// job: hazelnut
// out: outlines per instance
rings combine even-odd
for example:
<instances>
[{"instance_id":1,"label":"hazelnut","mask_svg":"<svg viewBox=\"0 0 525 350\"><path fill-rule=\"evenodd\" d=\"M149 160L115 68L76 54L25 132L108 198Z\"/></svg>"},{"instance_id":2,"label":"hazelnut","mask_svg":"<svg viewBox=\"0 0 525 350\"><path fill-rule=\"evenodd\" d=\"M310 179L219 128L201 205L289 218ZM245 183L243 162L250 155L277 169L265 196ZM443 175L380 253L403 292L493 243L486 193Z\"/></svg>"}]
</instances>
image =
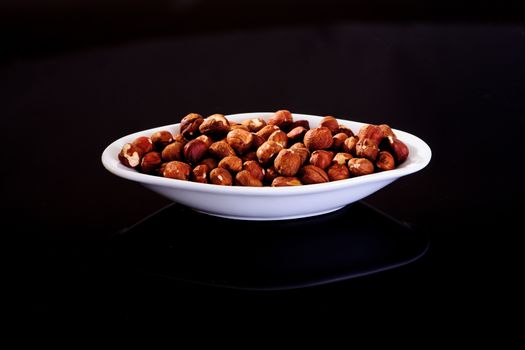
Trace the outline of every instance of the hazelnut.
<instances>
[{"instance_id":1,"label":"hazelnut","mask_svg":"<svg viewBox=\"0 0 525 350\"><path fill-rule=\"evenodd\" d=\"M131 168L135 168L139 165L141 160L142 152L139 148L130 143L126 143L123 147L118 155L120 162L124 165Z\"/></svg>"},{"instance_id":2,"label":"hazelnut","mask_svg":"<svg viewBox=\"0 0 525 350\"><path fill-rule=\"evenodd\" d=\"M355 136L352 130L346 126L344 125L339 125L339 127L336 133L343 133L347 135L349 137Z\"/></svg>"},{"instance_id":3,"label":"hazelnut","mask_svg":"<svg viewBox=\"0 0 525 350\"><path fill-rule=\"evenodd\" d=\"M210 147L213 142L214 142L212 138L206 135L201 135L196 138L196 139L201 140L206 143L207 147Z\"/></svg>"},{"instance_id":4,"label":"hazelnut","mask_svg":"<svg viewBox=\"0 0 525 350\"><path fill-rule=\"evenodd\" d=\"M184 144L180 142L176 141L166 146L162 151L161 155L163 160L166 161L181 160L182 158L182 153L184 146Z\"/></svg>"},{"instance_id":5,"label":"hazelnut","mask_svg":"<svg viewBox=\"0 0 525 350\"><path fill-rule=\"evenodd\" d=\"M381 151L376 162L377 169L378 168L382 170L391 170L395 168L395 163L394 158L389 152L385 151Z\"/></svg>"},{"instance_id":6,"label":"hazelnut","mask_svg":"<svg viewBox=\"0 0 525 350\"><path fill-rule=\"evenodd\" d=\"M328 168L327 173L328 176L330 181L335 181L347 179L350 177L350 173L348 167L344 164L334 164Z\"/></svg>"},{"instance_id":7,"label":"hazelnut","mask_svg":"<svg viewBox=\"0 0 525 350\"><path fill-rule=\"evenodd\" d=\"M282 149L278 154L274 162L274 166L278 173L283 176L294 176L299 170L302 164L300 155L296 153L292 150L286 149Z\"/></svg>"},{"instance_id":8,"label":"hazelnut","mask_svg":"<svg viewBox=\"0 0 525 350\"><path fill-rule=\"evenodd\" d=\"M267 183L271 184L275 178L280 176L273 165L265 170L264 181Z\"/></svg>"},{"instance_id":9,"label":"hazelnut","mask_svg":"<svg viewBox=\"0 0 525 350\"><path fill-rule=\"evenodd\" d=\"M398 165L402 163L407 159L409 154L409 150L406 144L397 138L392 141L391 145L392 151Z\"/></svg>"},{"instance_id":10,"label":"hazelnut","mask_svg":"<svg viewBox=\"0 0 525 350\"><path fill-rule=\"evenodd\" d=\"M333 157L333 153L329 151L321 150L317 150L312 153L310 159L310 164L314 165L324 170L325 169L329 167L332 162Z\"/></svg>"},{"instance_id":11,"label":"hazelnut","mask_svg":"<svg viewBox=\"0 0 525 350\"><path fill-rule=\"evenodd\" d=\"M365 158L353 158L348 161L348 167L351 175L354 176L360 176L364 175L371 174L374 172L374 167L373 163L369 160Z\"/></svg>"},{"instance_id":12,"label":"hazelnut","mask_svg":"<svg viewBox=\"0 0 525 350\"><path fill-rule=\"evenodd\" d=\"M355 155L356 151L356 147L357 143L359 140L358 138L354 136L349 136L344 142L342 146L342 150L346 153L349 153Z\"/></svg>"},{"instance_id":13,"label":"hazelnut","mask_svg":"<svg viewBox=\"0 0 525 350\"><path fill-rule=\"evenodd\" d=\"M386 138L390 138L394 139L397 138L390 126L389 126L386 124L382 124L378 126L381 130L383 132L383 136Z\"/></svg>"},{"instance_id":14,"label":"hazelnut","mask_svg":"<svg viewBox=\"0 0 525 350\"><path fill-rule=\"evenodd\" d=\"M309 122L306 120L297 120L292 123L291 129L295 128L300 126L305 128L305 129L309 130L310 128Z\"/></svg>"},{"instance_id":15,"label":"hazelnut","mask_svg":"<svg viewBox=\"0 0 525 350\"><path fill-rule=\"evenodd\" d=\"M208 148L207 144L203 141L198 139L193 139L186 144L183 149L184 157L189 163L196 164L207 154Z\"/></svg>"},{"instance_id":16,"label":"hazelnut","mask_svg":"<svg viewBox=\"0 0 525 350\"><path fill-rule=\"evenodd\" d=\"M219 137L226 134L230 129L230 125L228 120L221 114L213 114L205 119L201 125L200 124L199 131L203 134L208 135L212 137Z\"/></svg>"},{"instance_id":17,"label":"hazelnut","mask_svg":"<svg viewBox=\"0 0 525 350\"><path fill-rule=\"evenodd\" d=\"M258 160L255 151L251 151L242 155L241 158L243 162L243 163L249 161L253 160L257 161Z\"/></svg>"},{"instance_id":18,"label":"hazelnut","mask_svg":"<svg viewBox=\"0 0 525 350\"><path fill-rule=\"evenodd\" d=\"M208 183L208 179L209 167L205 164L200 164L202 165L197 165L192 171L192 175L191 180L195 182L204 183Z\"/></svg>"},{"instance_id":19,"label":"hazelnut","mask_svg":"<svg viewBox=\"0 0 525 350\"><path fill-rule=\"evenodd\" d=\"M162 175L165 177L170 178L182 180L188 180L190 175L191 169L190 165L186 163L178 161L172 161L167 163L166 163L163 169Z\"/></svg>"},{"instance_id":20,"label":"hazelnut","mask_svg":"<svg viewBox=\"0 0 525 350\"><path fill-rule=\"evenodd\" d=\"M301 163L303 164L308 160L310 156L310 152L303 143L296 143L289 148L289 149L300 155L301 159Z\"/></svg>"},{"instance_id":21,"label":"hazelnut","mask_svg":"<svg viewBox=\"0 0 525 350\"><path fill-rule=\"evenodd\" d=\"M322 149L327 149L331 147L333 143L332 134L328 128L324 127L320 127L312 129L305 133L304 139L304 143L307 148L311 151Z\"/></svg>"},{"instance_id":22,"label":"hazelnut","mask_svg":"<svg viewBox=\"0 0 525 350\"><path fill-rule=\"evenodd\" d=\"M321 121L319 124L319 127L326 127L330 130L332 134L335 134L339 132L339 124L335 117L329 116L325 116Z\"/></svg>"},{"instance_id":23,"label":"hazelnut","mask_svg":"<svg viewBox=\"0 0 525 350\"><path fill-rule=\"evenodd\" d=\"M264 143L257 149L256 154L258 159L261 164L266 164L270 162L283 148L281 145L273 141L267 141Z\"/></svg>"},{"instance_id":24,"label":"hazelnut","mask_svg":"<svg viewBox=\"0 0 525 350\"><path fill-rule=\"evenodd\" d=\"M245 170L238 172L237 174L235 180L236 178L236 184L239 185L243 186L262 187L262 184L263 185L261 181L253 176L249 171Z\"/></svg>"},{"instance_id":25,"label":"hazelnut","mask_svg":"<svg viewBox=\"0 0 525 350\"><path fill-rule=\"evenodd\" d=\"M180 123L180 132L185 138L189 140L194 138L200 134L199 129L200 125L203 123L204 119L200 114L194 113L190 113L183 118Z\"/></svg>"},{"instance_id":26,"label":"hazelnut","mask_svg":"<svg viewBox=\"0 0 525 350\"><path fill-rule=\"evenodd\" d=\"M265 171L257 161L253 160L250 160L243 163L243 169L251 173L252 176L262 181L264 180L265 172Z\"/></svg>"},{"instance_id":27,"label":"hazelnut","mask_svg":"<svg viewBox=\"0 0 525 350\"><path fill-rule=\"evenodd\" d=\"M173 136L169 131L159 131L152 134L151 139L155 149L159 151L162 151L166 146L174 141Z\"/></svg>"},{"instance_id":28,"label":"hazelnut","mask_svg":"<svg viewBox=\"0 0 525 350\"><path fill-rule=\"evenodd\" d=\"M238 154L242 154L246 152L252 146L253 140L253 135L248 131L240 129L234 129L227 134L226 141Z\"/></svg>"},{"instance_id":29,"label":"hazelnut","mask_svg":"<svg viewBox=\"0 0 525 350\"><path fill-rule=\"evenodd\" d=\"M313 165L305 165L299 172L299 178L303 184L314 184L328 182L329 180L328 176L324 170Z\"/></svg>"},{"instance_id":30,"label":"hazelnut","mask_svg":"<svg viewBox=\"0 0 525 350\"><path fill-rule=\"evenodd\" d=\"M225 169L223 168L214 168L210 173L209 177L212 184L218 185L231 186L233 182L231 174Z\"/></svg>"},{"instance_id":31,"label":"hazelnut","mask_svg":"<svg viewBox=\"0 0 525 350\"><path fill-rule=\"evenodd\" d=\"M260 118L251 118L253 119L248 119L243 121L241 124L248 128L249 131L254 133L257 132L267 125L264 119Z\"/></svg>"},{"instance_id":32,"label":"hazelnut","mask_svg":"<svg viewBox=\"0 0 525 350\"><path fill-rule=\"evenodd\" d=\"M356 155L359 157L363 157L371 160L374 161L377 157L379 151L378 146L378 144L373 141L373 140L369 138L364 138L366 139L361 139L357 142L356 147Z\"/></svg>"},{"instance_id":33,"label":"hazelnut","mask_svg":"<svg viewBox=\"0 0 525 350\"><path fill-rule=\"evenodd\" d=\"M266 126L259 130L256 134L261 137L266 141L273 132L280 130L279 127L278 127L274 125L266 125Z\"/></svg>"},{"instance_id":34,"label":"hazelnut","mask_svg":"<svg viewBox=\"0 0 525 350\"><path fill-rule=\"evenodd\" d=\"M294 186L298 186L303 184L300 181L297 177L289 177L279 176L272 181L271 186L274 187Z\"/></svg>"},{"instance_id":35,"label":"hazelnut","mask_svg":"<svg viewBox=\"0 0 525 350\"><path fill-rule=\"evenodd\" d=\"M308 130L305 128L301 126L299 126L290 130L287 134L288 139L289 139L293 142L300 142L303 140L304 136Z\"/></svg>"},{"instance_id":36,"label":"hazelnut","mask_svg":"<svg viewBox=\"0 0 525 350\"><path fill-rule=\"evenodd\" d=\"M370 139L372 143L378 147L384 136L383 132L379 126L370 124L365 124L367 125L362 126L358 133L357 137L361 141L365 139Z\"/></svg>"},{"instance_id":37,"label":"hazelnut","mask_svg":"<svg viewBox=\"0 0 525 350\"><path fill-rule=\"evenodd\" d=\"M332 146L334 150L338 151L342 149L345 141L348 137L345 133L339 133L333 136L333 144Z\"/></svg>"},{"instance_id":38,"label":"hazelnut","mask_svg":"<svg viewBox=\"0 0 525 350\"><path fill-rule=\"evenodd\" d=\"M340 152L335 155L332 161L332 164L346 165L348 162L348 160L352 159L353 157L351 154L343 152Z\"/></svg>"},{"instance_id":39,"label":"hazelnut","mask_svg":"<svg viewBox=\"0 0 525 350\"><path fill-rule=\"evenodd\" d=\"M252 149L256 150L267 140L262 137L256 134L257 133L252 133L253 140L252 145Z\"/></svg>"},{"instance_id":40,"label":"hazelnut","mask_svg":"<svg viewBox=\"0 0 525 350\"><path fill-rule=\"evenodd\" d=\"M236 155L234 150L233 149L226 141L222 140L214 143L210 146L208 150L211 155L219 159L221 159L228 156L234 156Z\"/></svg>"},{"instance_id":41,"label":"hazelnut","mask_svg":"<svg viewBox=\"0 0 525 350\"><path fill-rule=\"evenodd\" d=\"M200 165L204 165L208 166L209 169L208 172L217 167L218 165L218 161L213 158L206 158L202 160L201 160L199 164Z\"/></svg>"},{"instance_id":42,"label":"hazelnut","mask_svg":"<svg viewBox=\"0 0 525 350\"><path fill-rule=\"evenodd\" d=\"M165 169L167 163L161 163L161 164L156 170L155 174L158 176L163 176L163 173Z\"/></svg>"},{"instance_id":43,"label":"hazelnut","mask_svg":"<svg viewBox=\"0 0 525 350\"><path fill-rule=\"evenodd\" d=\"M242 161L239 157L235 156L228 156L224 158L218 163L218 168L223 168L227 170L231 173L235 173L241 171L243 165Z\"/></svg>"},{"instance_id":44,"label":"hazelnut","mask_svg":"<svg viewBox=\"0 0 525 350\"><path fill-rule=\"evenodd\" d=\"M132 144L133 145L141 150L142 154L146 154L147 153L153 151L153 144L150 138L145 136L140 136L133 141Z\"/></svg>"},{"instance_id":45,"label":"hazelnut","mask_svg":"<svg viewBox=\"0 0 525 350\"><path fill-rule=\"evenodd\" d=\"M153 174L157 168L161 165L162 161L161 154L158 152L153 151L144 155L144 156L141 161L141 165L140 167L142 172L149 174Z\"/></svg>"},{"instance_id":46,"label":"hazelnut","mask_svg":"<svg viewBox=\"0 0 525 350\"><path fill-rule=\"evenodd\" d=\"M280 110L276 112L270 118L268 122L268 125L275 125L279 127L281 129L285 130L291 126L293 122L293 118L291 113L287 110Z\"/></svg>"},{"instance_id":47,"label":"hazelnut","mask_svg":"<svg viewBox=\"0 0 525 350\"><path fill-rule=\"evenodd\" d=\"M231 121L230 123L230 131L233 130L239 129L242 130L249 132L249 129L245 126L241 124L239 124L231 125Z\"/></svg>"},{"instance_id":48,"label":"hazelnut","mask_svg":"<svg viewBox=\"0 0 525 350\"><path fill-rule=\"evenodd\" d=\"M174 142L179 142L183 144L184 146L188 141L188 140L184 138L182 134L178 134L174 136Z\"/></svg>"},{"instance_id":49,"label":"hazelnut","mask_svg":"<svg viewBox=\"0 0 525 350\"><path fill-rule=\"evenodd\" d=\"M276 130L278 131L274 131L268 138L268 141L273 141L279 144L284 148L286 148L288 142L288 138L286 133L285 132L281 130Z\"/></svg>"}]
</instances>

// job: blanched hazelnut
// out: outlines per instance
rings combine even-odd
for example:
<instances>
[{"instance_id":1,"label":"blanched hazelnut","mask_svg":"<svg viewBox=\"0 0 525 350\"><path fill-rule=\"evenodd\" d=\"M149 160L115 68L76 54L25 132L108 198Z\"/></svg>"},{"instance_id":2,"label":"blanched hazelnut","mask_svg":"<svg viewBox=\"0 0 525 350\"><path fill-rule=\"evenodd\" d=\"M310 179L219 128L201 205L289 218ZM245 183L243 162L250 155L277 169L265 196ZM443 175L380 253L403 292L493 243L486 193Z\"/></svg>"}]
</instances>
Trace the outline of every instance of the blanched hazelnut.
<instances>
[{"instance_id":1,"label":"blanched hazelnut","mask_svg":"<svg viewBox=\"0 0 525 350\"><path fill-rule=\"evenodd\" d=\"M394 158L389 152L385 151L381 151L376 162L377 169L378 168L382 170L391 170L395 168L395 163Z\"/></svg>"},{"instance_id":2,"label":"blanched hazelnut","mask_svg":"<svg viewBox=\"0 0 525 350\"><path fill-rule=\"evenodd\" d=\"M301 165L302 164L300 155L296 153L292 150L286 149L282 149L278 154L274 162L274 166L278 173L283 176L294 176L298 172Z\"/></svg>"},{"instance_id":3,"label":"blanched hazelnut","mask_svg":"<svg viewBox=\"0 0 525 350\"><path fill-rule=\"evenodd\" d=\"M298 186L302 185L301 181L296 177L289 177L279 176L274 179L271 184L272 187L296 186Z\"/></svg>"},{"instance_id":4,"label":"blanched hazelnut","mask_svg":"<svg viewBox=\"0 0 525 350\"><path fill-rule=\"evenodd\" d=\"M234 129L227 134L226 141L238 154L242 154L249 150L252 145L253 141L253 134L248 131L241 129Z\"/></svg>"},{"instance_id":5,"label":"blanched hazelnut","mask_svg":"<svg viewBox=\"0 0 525 350\"><path fill-rule=\"evenodd\" d=\"M164 131L159 131L152 134L151 136L151 140L153 144L155 149L159 151L162 151L166 146L174 141L173 136L169 131L163 130Z\"/></svg>"},{"instance_id":6,"label":"blanched hazelnut","mask_svg":"<svg viewBox=\"0 0 525 350\"><path fill-rule=\"evenodd\" d=\"M190 165L186 163L178 161L172 161L167 163L166 163L163 169L162 175L165 177L170 178L182 180L188 180L190 175L191 169Z\"/></svg>"},{"instance_id":7,"label":"blanched hazelnut","mask_svg":"<svg viewBox=\"0 0 525 350\"><path fill-rule=\"evenodd\" d=\"M208 183L208 174L210 171L207 165L203 164L199 165L197 165L192 171L192 173L191 180L195 182L204 183Z\"/></svg>"},{"instance_id":8,"label":"blanched hazelnut","mask_svg":"<svg viewBox=\"0 0 525 350\"><path fill-rule=\"evenodd\" d=\"M329 167L332 162L333 157L333 153L329 151L323 150L317 150L312 153L310 157L310 164L318 167L324 170L325 169Z\"/></svg>"},{"instance_id":9,"label":"blanched hazelnut","mask_svg":"<svg viewBox=\"0 0 525 350\"><path fill-rule=\"evenodd\" d=\"M203 134L213 137L219 137L226 134L230 131L230 126L229 122L224 115L220 114L213 114L205 119L201 125L200 124L199 131Z\"/></svg>"},{"instance_id":10,"label":"blanched hazelnut","mask_svg":"<svg viewBox=\"0 0 525 350\"><path fill-rule=\"evenodd\" d=\"M365 158L353 158L349 160L348 165L349 170L352 176L360 176L370 174L372 174L374 170L374 166L373 163L369 160Z\"/></svg>"},{"instance_id":11,"label":"blanched hazelnut","mask_svg":"<svg viewBox=\"0 0 525 350\"><path fill-rule=\"evenodd\" d=\"M123 147L118 155L120 162L124 165L131 168L136 168L140 163L142 154L142 150L130 143L126 143Z\"/></svg>"},{"instance_id":12,"label":"blanched hazelnut","mask_svg":"<svg viewBox=\"0 0 525 350\"><path fill-rule=\"evenodd\" d=\"M243 121L242 120L242 125L243 125L248 128L249 131L254 133L257 132L267 125L266 121L264 119L260 118L254 118L250 119L247 119Z\"/></svg>"},{"instance_id":13,"label":"blanched hazelnut","mask_svg":"<svg viewBox=\"0 0 525 350\"><path fill-rule=\"evenodd\" d=\"M184 147L183 151L185 159L190 163L197 164L207 154L208 148L207 144L203 141L198 139L193 139L187 143Z\"/></svg>"},{"instance_id":14,"label":"blanched hazelnut","mask_svg":"<svg viewBox=\"0 0 525 350\"><path fill-rule=\"evenodd\" d=\"M285 132L281 130L278 130L274 132L268 137L268 141L273 141L279 144L284 148L286 148L288 142L288 138L286 133Z\"/></svg>"},{"instance_id":15,"label":"blanched hazelnut","mask_svg":"<svg viewBox=\"0 0 525 350\"><path fill-rule=\"evenodd\" d=\"M334 164L328 168L327 173L328 176L330 181L335 181L347 179L350 177L350 173L348 167L344 164Z\"/></svg>"},{"instance_id":16,"label":"blanched hazelnut","mask_svg":"<svg viewBox=\"0 0 525 350\"><path fill-rule=\"evenodd\" d=\"M239 157L235 156L230 156L223 158L218 164L218 168L223 168L227 170L231 173L235 173L241 171L243 166L242 160Z\"/></svg>"},{"instance_id":17,"label":"blanched hazelnut","mask_svg":"<svg viewBox=\"0 0 525 350\"><path fill-rule=\"evenodd\" d=\"M266 125L266 126L259 130L256 134L261 137L266 141L273 132L280 130L280 128L274 125Z\"/></svg>"},{"instance_id":18,"label":"blanched hazelnut","mask_svg":"<svg viewBox=\"0 0 525 350\"><path fill-rule=\"evenodd\" d=\"M146 154L147 153L153 151L153 144L150 138L145 136L140 136L133 141L132 144L133 145L141 150L142 154Z\"/></svg>"},{"instance_id":19,"label":"blanched hazelnut","mask_svg":"<svg viewBox=\"0 0 525 350\"><path fill-rule=\"evenodd\" d=\"M252 176L262 181L264 180L265 172L264 168L256 161L255 160L251 160L243 163L243 169L250 172Z\"/></svg>"},{"instance_id":20,"label":"blanched hazelnut","mask_svg":"<svg viewBox=\"0 0 525 350\"><path fill-rule=\"evenodd\" d=\"M200 114L194 113L190 113L183 118L180 123L180 132L185 138L189 140L194 138L200 134L199 127L203 123L204 119Z\"/></svg>"},{"instance_id":21,"label":"blanched hazelnut","mask_svg":"<svg viewBox=\"0 0 525 350\"><path fill-rule=\"evenodd\" d=\"M163 160L167 162L170 161L177 160L181 160L182 158L182 154L184 146L184 144L180 142L176 141L174 141L174 142L166 146L162 151L161 156Z\"/></svg>"},{"instance_id":22,"label":"blanched hazelnut","mask_svg":"<svg viewBox=\"0 0 525 350\"><path fill-rule=\"evenodd\" d=\"M268 125L274 125L278 126L281 130L286 130L291 126L293 122L293 118L291 112L287 110L280 110L276 112L270 118L268 122Z\"/></svg>"},{"instance_id":23,"label":"blanched hazelnut","mask_svg":"<svg viewBox=\"0 0 525 350\"><path fill-rule=\"evenodd\" d=\"M332 133L328 128L324 127L320 127L311 129L305 134L304 139L304 143L307 148L312 151L323 149L327 149L331 147L333 143Z\"/></svg>"},{"instance_id":24,"label":"blanched hazelnut","mask_svg":"<svg viewBox=\"0 0 525 350\"><path fill-rule=\"evenodd\" d=\"M228 156L234 156L236 155L234 150L233 149L226 141L222 140L214 143L209 147L208 152L213 156L219 159L221 159Z\"/></svg>"},{"instance_id":25,"label":"blanched hazelnut","mask_svg":"<svg viewBox=\"0 0 525 350\"><path fill-rule=\"evenodd\" d=\"M149 174L151 174L155 172L162 162L161 154L159 152L151 151L153 152L146 153L143 157L141 161L141 165L140 167L142 172Z\"/></svg>"},{"instance_id":26,"label":"blanched hazelnut","mask_svg":"<svg viewBox=\"0 0 525 350\"><path fill-rule=\"evenodd\" d=\"M237 186L238 185L244 186L261 187L263 185L261 181L253 176L250 172L246 170L241 170L235 177Z\"/></svg>"},{"instance_id":27,"label":"blanched hazelnut","mask_svg":"<svg viewBox=\"0 0 525 350\"><path fill-rule=\"evenodd\" d=\"M327 127L331 132L331 133L335 135L337 133L338 133L339 128L339 124L335 117L329 116L325 116L321 121L319 124L320 127Z\"/></svg>"},{"instance_id":28,"label":"blanched hazelnut","mask_svg":"<svg viewBox=\"0 0 525 350\"><path fill-rule=\"evenodd\" d=\"M324 170L313 165L305 165L299 172L299 178L303 184L314 184L328 182L329 180L328 176Z\"/></svg>"},{"instance_id":29,"label":"blanched hazelnut","mask_svg":"<svg viewBox=\"0 0 525 350\"><path fill-rule=\"evenodd\" d=\"M233 182L232 176L231 175L226 169L222 168L214 168L210 173L209 178L211 183L216 185L231 186Z\"/></svg>"},{"instance_id":30,"label":"blanched hazelnut","mask_svg":"<svg viewBox=\"0 0 525 350\"><path fill-rule=\"evenodd\" d=\"M264 143L257 149L256 154L258 159L261 164L266 164L273 160L277 155L283 148L281 145L273 141L267 141Z\"/></svg>"}]
</instances>

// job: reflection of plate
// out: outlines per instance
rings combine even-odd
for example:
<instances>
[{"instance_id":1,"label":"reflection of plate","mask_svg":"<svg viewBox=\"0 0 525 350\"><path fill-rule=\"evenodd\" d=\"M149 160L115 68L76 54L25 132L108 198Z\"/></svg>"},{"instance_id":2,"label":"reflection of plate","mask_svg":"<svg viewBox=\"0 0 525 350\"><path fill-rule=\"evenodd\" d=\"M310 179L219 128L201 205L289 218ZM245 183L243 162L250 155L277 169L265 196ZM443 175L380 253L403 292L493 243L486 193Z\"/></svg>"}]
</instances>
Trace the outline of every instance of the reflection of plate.
<instances>
[{"instance_id":1,"label":"reflection of plate","mask_svg":"<svg viewBox=\"0 0 525 350\"><path fill-rule=\"evenodd\" d=\"M416 136L394 129L395 134L409 147L410 154L408 159L396 169L340 181L305 186L273 188L229 187L175 180L143 174L120 164L117 155L124 144L142 135L150 135L157 130L169 130L175 133L179 132L179 123L142 131L120 138L108 146L102 154L102 161L106 169L118 176L138 182L150 189L174 201L208 214L238 219L253 220L278 220L305 217L331 212L371 194L401 177L419 171L427 165L431 157L431 151L428 145ZM267 120L274 113L246 113L226 116L230 119L239 122L248 118L262 117ZM304 119L309 121L311 127L316 127L323 117L298 114L293 114L295 120ZM356 133L364 123L338 119L339 123L348 127Z\"/></svg>"}]
</instances>

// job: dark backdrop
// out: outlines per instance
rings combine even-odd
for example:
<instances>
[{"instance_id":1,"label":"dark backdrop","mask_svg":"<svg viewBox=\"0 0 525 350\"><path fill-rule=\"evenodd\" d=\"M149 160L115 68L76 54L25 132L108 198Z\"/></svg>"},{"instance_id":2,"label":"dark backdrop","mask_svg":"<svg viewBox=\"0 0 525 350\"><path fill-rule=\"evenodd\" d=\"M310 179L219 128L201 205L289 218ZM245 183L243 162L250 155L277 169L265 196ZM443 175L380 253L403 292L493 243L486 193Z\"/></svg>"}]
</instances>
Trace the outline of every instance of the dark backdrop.
<instances>
[{"instance_id":1,"label":"dark backdrop","mask_svg":"<svg viewBox=\"0 0 525 350\"><path fill-rule=\"evenodd\" d=\"M514 307L518 264L519 209L523 198L521 144L525 106L525 29L522 3L486 1L472 7L463 2L369 1L340 2L257 1L249 6L239 1L159 1L61 2L14 1L3 4L0 12L4 47L0 72L0 104L6 152L1 170L3 234L16 242L10 269L21 283L17 300L25 316L47 320L58 318L137 320L152 317L171 319L174 313L186 318L206 317L219 323L224 312L243 318L278 315L284 319L332 317L356 313L394 320L401 314L428 320L443 316L457 330L465 320L492 326L495 316ZM167 200L105 171L99 162L102 149L113 140L134 131L175 122L191 110L204 114L282 109L311 114L326 114L373 123L385 122L419 136L431 146L434 156L427 169L402 179L366 199L370 203L399 219L413 223L430 237L431 247L424 259L406 267L355 280L299 291L264 294L207 289L159 279L114 281L101 264L106 242L115 231L127 226L167 204Z\"/></svg>"}]
</instances>

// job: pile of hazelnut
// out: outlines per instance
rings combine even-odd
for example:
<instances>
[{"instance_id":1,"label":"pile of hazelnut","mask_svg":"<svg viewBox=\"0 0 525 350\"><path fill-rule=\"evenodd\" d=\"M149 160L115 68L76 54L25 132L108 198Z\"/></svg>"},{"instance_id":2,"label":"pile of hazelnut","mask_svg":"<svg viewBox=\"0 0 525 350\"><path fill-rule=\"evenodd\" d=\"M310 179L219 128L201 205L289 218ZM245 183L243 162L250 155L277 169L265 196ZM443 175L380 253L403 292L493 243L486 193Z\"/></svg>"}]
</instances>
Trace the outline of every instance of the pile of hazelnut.
<instances>
[{"instance_id":1,"label":"pile of hazelnut","mask_svg":"<svg viewBox=\"0 0 525 350\"><path fill-rule=\"evenodd\" d=\"M180 134L174 135L168 131L158 131L149 137L142 136L124 145L118 157L122 164L144 173L170 178L218 185L261 186L268 185L274 187L314 184L345 179L393 169L407 159L409 151L406 145L399 140L388 125L364 125L356 135L349 129L330 116L324 117L316 128L311 129L307 120L295 120L288 110L279 110L266 122L261 118L248 119L238 123L229 120L219 113L205 118L195 113L187 114L180 123Z\"/></svg>"}]
</instances>

